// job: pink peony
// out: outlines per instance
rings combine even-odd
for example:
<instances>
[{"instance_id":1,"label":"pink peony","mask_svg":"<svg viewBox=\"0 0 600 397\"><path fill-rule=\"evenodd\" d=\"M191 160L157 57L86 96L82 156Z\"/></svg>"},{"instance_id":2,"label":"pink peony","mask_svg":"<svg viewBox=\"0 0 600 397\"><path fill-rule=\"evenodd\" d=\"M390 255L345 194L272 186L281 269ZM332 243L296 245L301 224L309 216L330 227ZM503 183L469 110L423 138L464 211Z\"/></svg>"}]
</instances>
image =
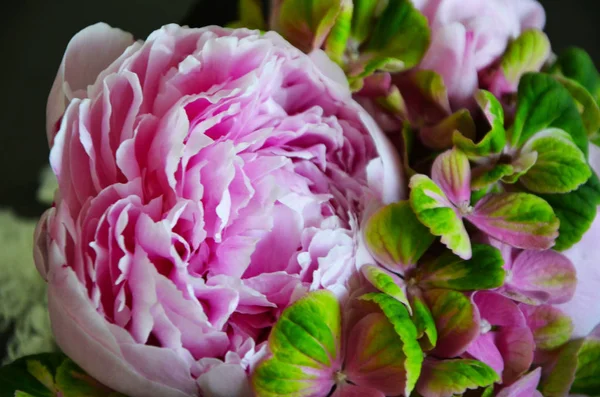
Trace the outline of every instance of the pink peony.
<instances>
[{"instance_id":1,"label":"pink peony","mask_svg":"<svg viewBox=\"0 0 600 397\"><path fill-rule=\"evenodd\" d=\"M543 29L545 22L545 13L541 5L535 0L414 0L414 4L427 17L432 31L430 48L421 63L420 68L434 70L442 76L447 87L449 95L454 104L461 105L472 96L478 86L478 72L489 66L504 52L509 41L519 36L524 30L532 28Z\"/></svg>"},{"instance_id":2,"label":"pink peony","mask_svg":"<svg viewBox=\"0 0 600 397\"><path fill-rule=\"evenodd\" d=\"M218 28L192 29L169 25L151 34L145 42L134 42L130 35L101 23L79 32L69 43L48 103L48 138L52 145L50 161L59 183L55 206L43 216L36 233L36 265L49 284L48 300L53 331L60 348L92 376L120 392L135 396L240 396L249 392L246 375L264 351L264 342L280 311L308 290L327 288L344 297L348 278L367 260L356 230L366 215L366 202L390 202L400 199L402 182L393 149L365 111L353 101L340 69L319 52L308 57L273 33Z\"/></svg>"}]
</instances>

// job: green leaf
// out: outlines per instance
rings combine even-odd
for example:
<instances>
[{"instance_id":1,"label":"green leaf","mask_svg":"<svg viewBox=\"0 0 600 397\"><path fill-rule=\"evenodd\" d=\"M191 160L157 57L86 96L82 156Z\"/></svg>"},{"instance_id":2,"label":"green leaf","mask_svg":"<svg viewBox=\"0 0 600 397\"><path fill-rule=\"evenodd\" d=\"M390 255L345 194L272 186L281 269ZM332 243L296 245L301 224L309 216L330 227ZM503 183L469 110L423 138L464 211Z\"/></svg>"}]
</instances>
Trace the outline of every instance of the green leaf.
<instances>
[{"instance_id":1,"label":"green leaf","mask_svg":"<svg viewBox=\"0 0 600 397\"><path fill-rule=\"evenodd\" d=\"M424 299L428 306L435 321L438 337L437 345L433 352L438 357L451 358L461 355L480 333L480 319L478 311L474 307L470 299L461 292L457 291L442 289L428 289L423 291Z\"/></svg>"},{"instance_id":2,"label":"green leaf","mask_svg":"<svg viewBox=\"0 0 600 397\"><path fill-rule=\"evenodd\" d=\"M400 76L394 81L398 86L403 97L411 99L406 103L408 114L408 120L412 126L420 127L438 122L448 116L452 113L449 101L448 93L442 77L438 73L428 70L414 70L409 73Z\"/></svg>"},{"instance_id":3,"label":"green leaf","mask_svg":"<svg viewBox=\"0 0 600 397\"><path fill-rule=\"evenodd\" d=\"M541 390L544 395L550 397L571 394L595 396L600 395L600 341L597 329L586 338L573 340L569 342L561 348L557 356L554 360L554 365L548 367L551 369L542 381L541 386Z\"/></svg>"},{"instance_id":4,"label":"green leaf","mask_svg":"<svg viewBox=\"0 0 600 397\"><path fill-rule=\"evenodd\" d=\"M416 174L415 170L410 166L412 149L414 145L416 138L416 133L415 131L408 122L404 122L402 130L402 158L404 171L406 175L410 178Z\"/></svg>"},{"instance_id":5,"label":"green leaf","mask_svg":"<svg viewBox=\"0 0 600 397\"><path fill-rule=\"evenodd\" d=\"M421 288L441 288L452 289L461 291L482 290L497 288L503 285L505 274L503 267L504 261L500 252L497 248L483 244L473 244L472 249L473 254L470 260L465 260L449 252L444 253L419 268L419 279L418 283Z\"/></svg>"},{"instance_id":6,"label":"green leaf","mask_svg":"<svg viewBox=\"0 0 600 397\"><path fill-rule=\"evenodd\" d=\"M528 326L532 332L537 349L549 351L556 349L568 342L571 336L573 329L573 324L571 318L556 307L548 304L539 306L527 305L520 305L521 310L525 316Z\"/></svg>"},{"instance_id":7,"label":"green leaf","mask_svg":"<svg viewBox=\"0 0 600 397\"><path fill-rule=\"evenodd\" d=\"M584 87L592 96L596 102L600 102L600 75L595 66L594 62L584 49L572 47L561 53L552 69L553 73L558 74L575 81Z\"/></svg>"},{"instance_id":8,"label":"green leaf","mask_svg":"<svg viewBox=\"0 0 600 397\"><path fill-rule=\"evenodd\" d=\"M600 340L589 337L583 343L578 352L577 359L577 368L575 374L575 379L571 387L570 393L577 394L582 394L592 396L596 396L600 395Z\"/></svg>"},{"instance_id":9,"label":"green leaf","mask_svg":"<svg viewBox=\"0 0 600 397\"><path fill-rule=\"evenodd\" d=\"M239 0L239 4L238 8L239 12L239 20L229 26L233 28L242 28L266 30L267 26L263 15L262 4L262 0Z\"/></svg>"},{"instance_id":10,"label":"green leaf","mask_svg":"<svg viewBox=\"0 0 600 397\"><path fill-rule=\"evenodd\" d=\"M352 0L340 0L341 6L334 24L326 40L325 47L325 51L330 58L339 65L343 65L343 57L347 47L350 34L353 12L353 7Z\"/></svg>"},{"instance_id":11,"label":"green leaf","mask_svg":"<svg viewBox=\"0 0 600 397\"><path fill-rule=\"evenodd\" d=\"M536 193L566 193L575 190L589 179L592 171L588 165L584 155L573 142L567 133L559 129L552 128L536 133L522 148L521 154L537 153L537 159L534 165L520 178L520 182L530 190Z\"/></svg>"},{"instance_id":12,"label":"green leaf","mask_svg":"<svg viewBox=\"0 0 600 397\"><path fill-rule=\"evenodd\" d=\"M0 397L11 397L16 395L42 397L46 396L53 397L59 394L64 397L126 397L113 391L89 376L71 360L62 353L46 353L21 358L6 366L0 368Z\"/></svg>"},{"instance_id":13,"label":"green leaf","mask_svg":"<svg viewBox=\"0 0 600 397\"><path fill-rule=\"evenodd\" d=\"M441 236L441 242L460 256L467 259L471 256L471 245L470 240L462 220L452 206L445 193L428 177L424 175L416 174L410 180L410 203L412 208L420 222L429 228L430 232L436 236Z\"/></svg>"},{"instance_id":14,"label":"green leaf","mask_svg":"<svg viewBox=\"0 0 600 397\"><path fill-rule=\"evenodd\" d=\"M342 7L340 0L287 0L282 2L279 8L275 13L275 18L274 29L278 32L295 46L305 52L309 52L314 49L322 46L327 36L335 24Z\"/></svg>"},{"instance_id":15,"label":"green leaf","mask_svg":"<svg viewBox=\"0 0 600 397\"><path fill-rule=\"evenodd\" d=\"M493 396L494 388L493 384L485 388L480 397L491 397Z\"/></svg>"},{"instance_id":16,"label":"green leaf","mask_svg":"<svg viewBox=\"0 0 600 397\"><path fill-rule=\"evenodd\" d=\"M506 132L504 128L504 112L501 104L492 93L484 90L479 90L475 95L476 101L483 112L490 126L490 129L481 141L475 144L473 140L458 132L453 133L453 144L460 149L471 159L475 160L496 153L500 153L503 149L506 143Z\"/></svg>"},{"instance_id":17,"label":"green leaf","mask_svg":"<svg viewBox=\"0 0 600 397\"><path fill-rule=\"evenodd\" d=\"M381 292L390 296L396 299L405 305L410 313L413 314L408 300L404 291L403 290L404 284L402 279L395 277L376 266L370 265L366 265L361 268L362 273L369 282L377 289Z\"/></svg>"},{"instance_id":18,"label":"green leaf","mask_svg":"<svg viewBox=\"0 0 600 397\"><path fill-rule=\"evenodd\" d=\"M513 173L509 175L505 175L502 179L503 183L514 184L524 175L536 164L538 157L538 153L534 151L535 152L524 153L520 153L518 157L512 161L511 165Z\"/></svg>"},{"instance_id":19,"label":"green leaf","mask_svg":"<svg viewBox=\"0 0 600 397\"><path fill-rule=\"evenodd\" d=\"M396 115L400 117L405 117L406 113L406 105L402 96L397 86L393 85L389 87L389 92L386 96L378 97L375 100L384 110L391 114ZM384 75L383 73L381 74L376 74L369 77L371 78L377 78Z\"/></svg>"},{"instance_id":20,"label":"green leaf","mask_svg":"<svg viewBox=\"0 0 600 397\"><path fill-rule=\"evenodd\" d=\"M575 81L561 76L555 76L556 79L568 90L575 101L580 111L581 116L589 137L593 137L597 133L600 128L600 108L595 98L581 85Z\"/></svg>"},{"instance_id":21,"label":"green leaf","mask_svg":"<svg viewBox=\"0 0 600 397\"><path fill-rule=\"evenodd\" d=\"M571 341L562 347L558 355L555 359L555 364L551 369L550 373L545 376L540 383L539 389L544 396L551 397L555 397L566 396L574 379L578 363L577 355L583 343L582 339Z\"/></svg>"},{"instance_id":22,"label":"green leaf","mask_svg":"<svg viewBox=\"0 0 600 397\"><path fill-rule=\"evenodd\" d=\"M380 0L354 0L354 9L351 30L351 38L358 44L362 44L369 36L373 28L373 25L376 19L383 10L381 6L385 4Z\"/></svg>"},{"instance_id":23,"label":"green leaf","mask_svg":"<svg viewBox=\"0 0 600 397\"><path fill-rule=\"evenodd\" d=\"M420 138L424 145L434 150L441 150L450 149L454 145L453 140L455 134L472 138L475 137L476 128L470 112L466 109L462 109L454 113L435 125L431 126L423 126L420 130Z\"/></svg>"},{"instance_id":24,"label":"green leaf","mask_svg":"<svg viewBox=\"0 0 600 397\"><path fill-rule=\"evenodd\" d=\"M331 359L337 357L340 331L340 310L338 301L332 293L319 291L310 294L298 301L283 312L275 326L269 339L269 347L276 356L290 358L288 362L313 367L328 366L332 365ZM321 321L313 321L317 318Z\"/></svg>"},{"instance_id":25,"label":"green leaf","mask_svg":"<svg viewBox=\"0 0 600 397\"><path fill-rule=\"evenodd\" d=\"M557 128L566 131L571 137L576 146L587 156L588 152L588 145L587 134L577 107L568 90L564 87L550 75L538 73L527 73L521 78L518 91L518 100L514 123L511 130L511 137L510 142L513 147L519 147L537 133L550 128Z\"/></svg>"},{"instance_id":26,"label":"green leaf","mask_svg":"<svg viewBox=\"0 0 600 397\"><path fill-rule=\"evenodd\" d=\"M417 336L420 341L421 346L423 350L430 350L436 346L438 336L434 318L429 308L425 302L418 287L412 287L409 291L409 301L413 311L413 315L412 319L417 329ZM427 336L426 340L423 340L423 336Z\"/></svg>"},{"instance_id":27,"label":"green leaf","mask_svg":"<svg viewBox=\"0 0 600 397\"><path fill-rule=\"evenodd\" d=\"M402 201L385 206L370 217L364 229L365 241L370 252L379 263L391 270L397 272L402 272L414 266L431 244L435 237L429 233L428 229L420 223L412 210L408 201Z\"/></svg>"},{"instance_id":28,"label":"green leaf","mask_svg":"<svg viewBox=\"0 0 600 397\"><path fill-rule=\"evenodd\" d=\"M83 372L72 360L66 360L57 368L56 375L56 383L58 388L62 393L64 397L94 397L121 396L119 393L111 393L110 390L88 375Z\"/></svg>"},{"instance_id":29,"label":"green leaf","mask_svg":"<svg viewBox=\"0 0 600 397\"><path fill-rule=\"evenodd\" d=\"M477 203L472 213L467 215L467 219L483 232L496 239L518 248L543 250L552 247L558 235L559 222L550 205L540 197L526 193L503 193L486 196Z\"/></svg>"},{"instance_id":30,"label":"green leaf","mask_svg":"<svg viewBox=\"0 0 600 397\"><path fill-rule=\"evenodd\" d=\"M424 55L429 45L430 33L427 20L412 4L410 0L389 0L385 8L375 23L370 39L364 44L364 51L361 55L363 67L353 74L364 78L376 70L392 71L396 72L411 68L417 65Z\"/></svg>"},{"instance_id":31,"label":"green leaf","mask_svg":"<svg viewBox=\"0 0 600 397\"><path fill-rule=\"evenodd\" d=\"M486 387L501 380L494 370L480 361L468 359L441 360L427 359L424 364L422 376L417 385L417 390L420 394L428 396L450 396L463 393L469 389L475 389L481 387Z\"/></svg>"},{"instance_id":32,"label":"green leaf","mask_svg":"<svg viewBox=\"0 0 600 397\"><path fill-rule=\"evenodd\" d=\"M474 190L478 190L486 188L502 180L506 177L514 175L515 171L512 165L508 164L494 164L496 165L485 166L481 166L473 170L471 182L471 188Z\"/></svg>"},{"instance_id":33,"label":"green leaf","mask_svg":"<svg viewBox=\"0 0 600 397\"><path fill-rule=\"evenodd\" d=\"M575 191L565 194L541 195L541 197L551 205L560 222L559 234L554 249L561 251L568 249L576 243L581 240L584 234L591 226L597 212L597 206L600 205L600 181L594 172L587 182Z\"/></svg>"},{"instance_id":34,"label":"green leaf","mask_svg":"<svg viewBox=\"0 0 600 397\"><path fill-rule=\"evenodd\" d=\"M550 42L547 36L541 31L532 29L524 32L515 40L510 43L501 61L501 67L504 73L506 80L512 85L516 87L523 73L539 71L551 53Z\"/></svg>"},{"instance_id":35,"label":"green leaf","mask_svg":"<svg viewBox=\"0 0 600 397\"><path fill-rule=\"evenodd\" d=\"M322 393L327 394L334 383L334 374L341 366L339 354L341 329L341 317L340 306L335 296L329 291L322 290L309 293L284 310L269 336L268 344L272 356L259 363L252 376L252 385L257 396L305 396Z\"/></svg>"},{"instance_id":36,"label":"green leaf","mask_svg":"<svg viewBox=\"0 0 600 397\"><path fill-rule=\"evenodd\" d=\"M55 368L58 364L54 362L48 363L48 359L54 361L54 357L41 356L36 355L26 357L18 360L6 366L0 368L0 397L10 397L14 396L16 391L42 397L46 396L51 397L55 396L54 380L49 368ZM50 382L48 382L48 374L50 374Z\"/></svg>"},{"instance_id":37,"label":"green leaf","mask_svg":"<svg viewBox=\"0 0 600 397\"><path fill-rule=\"evenodd\" d=\"M372 312L361 318L352 328L348 334L343 372L349 382L355 382L362 385L366 383L375 384L380 392L395 396L403 394L405 390L403 380L405 376L405 366L406 358L403 351L403 343L394 327L385 315L379 312ZM394 379L394 382L380 382L384 379Z\"/></svg>"},{"instance_id":38,"label":"green leaf","mask_svg":"<svg viewBox=\"0 0 600 397\"><path fill-rule=\"evenodd\" d=\"M423 361L423 354L417 339L417 330L409 315L406 307L395 299L387 295L379 293L371 293L361 296L361 300L372 302L378 305L393 326L396 332L399 336L403 344L402 350L406 358L405 362L406 378L405 395L410 395L420 375Z\"/></svg>"}]
</instances>

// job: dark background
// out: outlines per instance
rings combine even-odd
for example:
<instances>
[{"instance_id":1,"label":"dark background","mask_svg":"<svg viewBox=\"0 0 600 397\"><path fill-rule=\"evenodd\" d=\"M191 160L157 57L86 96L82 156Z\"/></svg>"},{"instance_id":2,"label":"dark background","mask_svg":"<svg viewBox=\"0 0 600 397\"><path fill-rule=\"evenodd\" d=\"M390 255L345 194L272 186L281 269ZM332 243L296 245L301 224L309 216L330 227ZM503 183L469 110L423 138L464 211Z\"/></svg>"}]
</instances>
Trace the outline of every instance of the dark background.
<instances>
[{"instance_id":1,"label":"dark background","mask_svg":"<svg viewBox=\"0 0 600 397\"><path fill-rule=\"evenodd\" d=\"M105 21L111 25L133 33L138 38L144 38L153 30L164 24L172 22L194 26L227 23L235 15L237 2L233 0L169 0L105 0L99 1L83 0L19 0L0 3L0 207L9 206L24 216L38 216L42 210L35 202L35 191L37 187L38 171L47 161L48 150L45 135L45 107L47 97L65 48L71 36L84 27L99 21ZM586 49L600 65L600 47L595 43L600 29L596 26L598 15L597 0L541 0L547 11L547 30L556 52L569 45L577 45Z\"/></svg>"}]
</instances>

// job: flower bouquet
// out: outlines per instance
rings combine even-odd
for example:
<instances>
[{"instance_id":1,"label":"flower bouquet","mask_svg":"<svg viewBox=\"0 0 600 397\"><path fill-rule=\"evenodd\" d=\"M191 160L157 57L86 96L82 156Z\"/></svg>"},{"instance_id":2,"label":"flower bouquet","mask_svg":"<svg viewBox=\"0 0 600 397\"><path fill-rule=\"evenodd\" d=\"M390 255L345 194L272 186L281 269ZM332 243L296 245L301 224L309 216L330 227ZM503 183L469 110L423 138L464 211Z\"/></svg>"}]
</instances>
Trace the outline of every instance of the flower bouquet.
<instances>
[{"instance_id":1,"label":"flower bouquet","mask_svg":"<svg viewBox=\"0 0 600 397\"><path fill-rule=\"evenodd\" d=\"M54 337L62 353L27 356L0 370L0 396L245 396L274 397L493 396L504 397L600 395L600 266L600 218L596 218L600 197L600 76L587 53L575 47L555 56L544 32L545 13L536 0L273 0L266 10L258 0L240 0L239 19L229 27L191 28L168 24L141 41L104 23L91 26L75 35L68 46L47 103L47 129L51 167L59 182L52 206L40 220L35 233L34 261L48 288L48 308Z\"/></svg>"}]
</instances>

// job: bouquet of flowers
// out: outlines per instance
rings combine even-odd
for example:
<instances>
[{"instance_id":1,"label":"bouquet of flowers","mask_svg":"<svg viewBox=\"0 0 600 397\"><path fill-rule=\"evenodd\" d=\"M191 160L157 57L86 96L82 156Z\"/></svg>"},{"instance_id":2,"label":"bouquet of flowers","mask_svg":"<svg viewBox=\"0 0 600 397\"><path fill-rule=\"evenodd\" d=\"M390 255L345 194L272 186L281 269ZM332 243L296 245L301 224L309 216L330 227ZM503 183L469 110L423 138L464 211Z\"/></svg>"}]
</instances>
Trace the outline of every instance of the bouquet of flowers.
<instances>
[{"instance_id":1,"label":"bouquet of flowers","mask_svg":"<svg viewBox=\"0 0 600 397\"><path fill-rule=\"evenodd\" d=\"M59 182L53 203L36 226L34 256L38 271L47 282L48 307L53 335L62 353L27 356L0 370L0 396L243 396L274 397L493 396L504 397L600 395L600 269L598 258L600 238L600 147L600 75L584 50L573 48L555 56L544 32L545 13L536 0L273 0L266 10L258 0L240 0L239 19L229 27L191 28L168 24L141 41L104 23L91 26L75 35L68 46L48 100L47 127L51 167Z\"/></svg>"}]
</instances>

